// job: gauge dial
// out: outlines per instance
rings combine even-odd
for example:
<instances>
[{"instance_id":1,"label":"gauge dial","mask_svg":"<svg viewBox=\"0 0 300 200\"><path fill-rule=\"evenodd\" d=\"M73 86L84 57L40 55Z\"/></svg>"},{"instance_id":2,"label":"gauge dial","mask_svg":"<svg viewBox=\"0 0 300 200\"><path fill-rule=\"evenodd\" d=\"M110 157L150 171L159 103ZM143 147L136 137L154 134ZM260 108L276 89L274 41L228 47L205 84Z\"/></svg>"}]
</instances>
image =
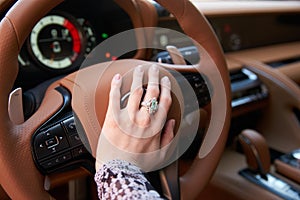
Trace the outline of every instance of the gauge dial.
<instances>
[{"instance_id":1,"label":"gauge dial","mask_svg":"<svg viewBox=\"0 0 300 200\"><path fill-rule=\"evenodd\" d=\"M90 22L83 18L81 18L77 19L78 22L81 26L82 27L85 34L86 40L85 56L87 56L93 49L97 45L97 41L95 31L90 23Z\"/></svg>"},{"instance_id":2,"label":"gauge dial","mask_svg":"<svg viewBox=\"0 0 300 200\"><path fill-rule=\"evenodd\" d=\"M75 23L63 16L54 14L56 15L49 15L41 19L32 30L29 40L31 49L34 56L38 61L47 67L53 69L65 69L71 66L78 58L82 51L82 34L78 27Z\"/></svg>"}]
</instances>

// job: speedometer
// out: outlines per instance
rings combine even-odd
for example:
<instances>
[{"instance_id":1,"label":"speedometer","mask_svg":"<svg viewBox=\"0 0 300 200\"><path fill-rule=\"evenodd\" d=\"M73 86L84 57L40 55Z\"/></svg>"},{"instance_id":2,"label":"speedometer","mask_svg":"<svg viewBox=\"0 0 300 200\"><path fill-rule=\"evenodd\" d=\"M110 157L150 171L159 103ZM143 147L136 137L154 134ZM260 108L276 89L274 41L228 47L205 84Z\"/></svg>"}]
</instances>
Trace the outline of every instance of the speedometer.
<instances>
[{"instance_id":1,"label":"speedometer","mask_svg":"<svg viewBox=\"0 0 300 200\"><path fill-rule=\"evenodd\" d=\"M76 62L82 54L83 50L82 36L82 32L79 27L76 23L76 20L72 20L62 15L53 14L44 17L36 24L31 33L29 38L30 48L33 55L36 59L38 61L45 66L52 69L65 69L72 66L72 64Z\"/></svg>"}]
</instances>

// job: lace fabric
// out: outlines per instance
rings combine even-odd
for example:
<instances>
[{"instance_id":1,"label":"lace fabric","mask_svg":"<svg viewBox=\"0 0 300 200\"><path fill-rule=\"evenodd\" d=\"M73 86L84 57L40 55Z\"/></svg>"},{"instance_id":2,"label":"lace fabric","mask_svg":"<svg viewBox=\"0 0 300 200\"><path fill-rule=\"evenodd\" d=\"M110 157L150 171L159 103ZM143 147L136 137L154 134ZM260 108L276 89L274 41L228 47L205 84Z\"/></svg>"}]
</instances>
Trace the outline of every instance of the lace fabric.
<instances>
[{"instance_id":1,"label":"lace fabric","mask_svg":"<svg viewBox=\"0 0 300 200\"><path fill-rule=\"evenodd\" d=\"M111 160L102 166L99 170L95 175L95 180L97 184L98 188L98 195L100 199L110 199L114 200L121 199L135 199L156 200L163 199L147 179L144 174L139 168L132 164L126 161L120 160Z\"/></svg>"}]
</instances>

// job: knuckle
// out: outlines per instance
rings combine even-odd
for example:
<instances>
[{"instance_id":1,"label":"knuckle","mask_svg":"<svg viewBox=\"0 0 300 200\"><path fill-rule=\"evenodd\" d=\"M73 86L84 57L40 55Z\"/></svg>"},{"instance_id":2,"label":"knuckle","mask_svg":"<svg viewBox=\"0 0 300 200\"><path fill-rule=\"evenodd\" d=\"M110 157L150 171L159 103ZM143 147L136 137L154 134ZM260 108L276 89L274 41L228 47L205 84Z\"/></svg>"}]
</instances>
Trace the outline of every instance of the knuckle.
<instances>
[{"instance_id":1,"label":"knuckle","mask_svg":"<svg viewBox=\"0 0 300 200\"><path fill-rule=\"evenodd\" d=\"M141 118L140 119L139 124L142 126L146 127L147 126L150 124L151 120L149 116L145 116Z\"/></svg>"},{"instance_id":2,"label":"knuckle","mask_svg":"<svg viewBox=\"0 0 300 200\"><path fill-rule=\"evenodd\" d=\"M158 96L160 91L159 92L159 88L156 86L150 86L148 89L149 94L152 96Z\"/></svg>"},{"instance_id":3,"label":"knuckle","mask_svg":"<svg viewBox=\"0 0 300 200\"><path fill-rule=\"evenodd\" d=\"M143 94L143 90L142 87L139 87L137 88L133 91L133 95L136 95L141 96Z\"/></svg>"},{"instance_id":4,"label":"knuckle","mask_svg":"<svg viewBox=\"0 0 300 200\"><path fill-rule=\"evenodd\" d=\"M135 124L137 123L137 119L135 114L130 114L129 112L129 118L132 123Z\"/></svg>"},{"instance_id":5,"label":"knuckle","mask_svg":"<svg viewBox=\"0 0 300 200\"><path fill-rule=\"evenodd\" d=\"M172 104L172 100L171 96L164 96L166 97L161 97L160 101L167 105L168 106L170 106Z\"/></svg>"}]
</instances>

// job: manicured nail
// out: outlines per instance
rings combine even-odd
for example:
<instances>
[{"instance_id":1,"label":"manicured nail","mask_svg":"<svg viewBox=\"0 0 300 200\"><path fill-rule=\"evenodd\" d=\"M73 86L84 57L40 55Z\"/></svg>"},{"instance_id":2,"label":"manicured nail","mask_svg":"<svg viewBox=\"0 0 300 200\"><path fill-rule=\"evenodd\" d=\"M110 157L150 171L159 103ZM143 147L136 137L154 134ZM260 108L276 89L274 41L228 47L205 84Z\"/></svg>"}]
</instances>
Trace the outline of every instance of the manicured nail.
<instances>
[{"instance_id":1,"label":"manicured nail","mask_svg":"<svg viewBox=\"0 0 300 200\"><path fill-rule=\"evenodd\" d=\"M171 121L172 128L176 127L175 126L175 120L173 118Z\"/></svg>"},{"instance_id":2,"label":"manicured nail","mask_svg":"<svg viewBox=\"0 0 300 200\"><path fill-rule=\"evenodd\" d=\"M114 76L114 80L119 81L121 79L121 75L120 74L117 74Z\"/></svg>"},{"instance_id":3,"label":"manicured nail","mask_svg":"<svg viewBox=\"0 0 300 200\"><path fill-rule=\"evenodd\" d=\"M156 72L158 71L158 66L155 64L151 66L152 70Z\"/></svg>"},{"instance_id":4,"label":"manicured nail","mask_svg":"<svg viewBox=\"0 0 300 200\"><path fill-rule=\"evenodd\" d=\"M170 83L170 79L166 76L165 76L161 79L162 83L164 83L169 84Z\"/></svg>"},{"instance_id":5,"label":"manicured nail","mask_svg":"<svg viewBox=\"0 0 300 200\"><path fill-rule=\"evenodd\" d=\"M141 65L140 65L136 67L137 72L138 72L142 73L143 71L143 69Z\"/></svg>"}]
</instances>

